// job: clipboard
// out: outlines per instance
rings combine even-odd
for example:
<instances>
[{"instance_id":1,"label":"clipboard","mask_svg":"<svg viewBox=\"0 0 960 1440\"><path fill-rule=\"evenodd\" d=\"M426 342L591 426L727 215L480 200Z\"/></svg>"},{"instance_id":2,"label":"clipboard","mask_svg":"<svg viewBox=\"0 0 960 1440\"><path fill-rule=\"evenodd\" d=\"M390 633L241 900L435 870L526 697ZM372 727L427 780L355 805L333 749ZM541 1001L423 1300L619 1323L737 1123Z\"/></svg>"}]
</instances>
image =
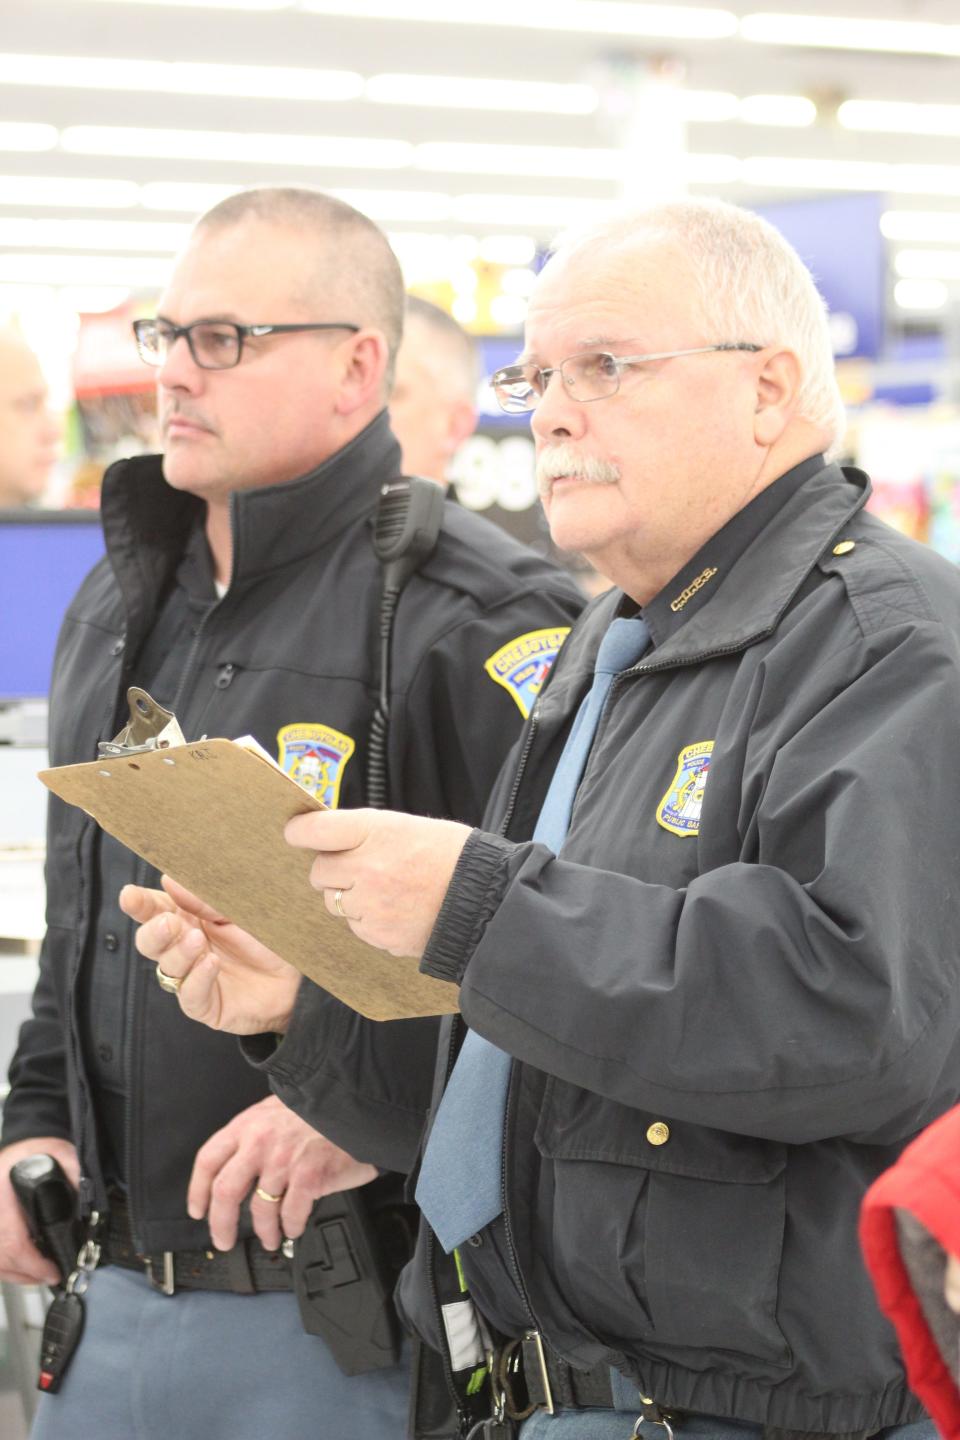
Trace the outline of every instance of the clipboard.
<instances>
[{"instance_id":1,"label":"clipboard","mask_svg":"<svg viewBox=\"0 0 960 1440\"><path fill-rule=\"evenodd\" d=\"M326 808L268 758L227 739L205 739L198 742L126 749L117 744L97 761L40 771L40 780L66 803L82 808L109 834L227 916L336 998L369 1019L384 1020L454 1013L458 1008L458 986L420 973L417 960L393 957L359 940L343 921L328 914L321 895L308 884L312 854L291 847L283 839L284 826L293 816Z\"/></svg>"}]
</instances>

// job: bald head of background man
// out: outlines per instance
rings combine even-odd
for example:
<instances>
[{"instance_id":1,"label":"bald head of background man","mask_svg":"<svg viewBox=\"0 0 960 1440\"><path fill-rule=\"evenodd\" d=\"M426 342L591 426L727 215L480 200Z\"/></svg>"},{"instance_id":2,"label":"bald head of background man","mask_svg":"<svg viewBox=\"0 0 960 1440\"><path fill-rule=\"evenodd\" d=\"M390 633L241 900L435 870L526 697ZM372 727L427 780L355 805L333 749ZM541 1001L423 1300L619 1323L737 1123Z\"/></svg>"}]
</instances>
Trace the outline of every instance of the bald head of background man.
<instances>
[{"instance_id":1,"label":"bald head of background man","mask_svg":"<svg viewBox=\"0 0 960 1440\"><path fill-rule=\"evenodd\" d=\"M479 362L475 342L450 315L437 306L416 296L409 296L402 341L397 357L394 384L389 403L391 427L402 448L404 471L448 484L448 468L455 452L476 427L477 413L475 400L479 377Z\"/></svg>"},{"instance_id":2,"label":"bald head of background man","mask_svg":"<svg viewBox=\"0 0 960 1440\"><path fill-rule=\"evenodd\" d=\"M48 407L48 388L37 358L20 333L12 328L0 329L0 508L16 508L38 500L46 488L56 456L60 430Z\"/></svg>"}]
</instances>

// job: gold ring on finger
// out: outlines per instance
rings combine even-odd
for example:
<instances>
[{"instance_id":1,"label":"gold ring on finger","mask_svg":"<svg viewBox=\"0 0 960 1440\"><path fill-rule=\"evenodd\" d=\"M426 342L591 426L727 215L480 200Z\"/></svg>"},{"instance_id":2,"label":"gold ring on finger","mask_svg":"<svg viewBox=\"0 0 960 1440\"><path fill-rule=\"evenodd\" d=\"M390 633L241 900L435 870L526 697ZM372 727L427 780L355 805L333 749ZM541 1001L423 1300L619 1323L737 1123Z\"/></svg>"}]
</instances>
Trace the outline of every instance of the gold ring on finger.
<instances>
[{"instance_id":1,"label":"gold ring on finger","mask_svg":"<svg viewBox=\"0 0 960 1440\"><path fill-rule=\"evenodd\" d=\"M344 893L343 888L337 888L334 893L334 908L338 916L346 921L347 917L342 902Z\"/></svg>"},{"instance_id":2,"label":"gold ring on finger","mask_svg":"<svg viewBox=\"0 0 960 1440\"><path fill-rule=\"evenodd\" d=\"M182 977L176 977L166 974L159 963L156 966L156 977L159 984L162 989L169 994L178 995L180 989L183 981Z\"/></svg>"},{"instance_id":3,"label":"gold ring on finger","mask_svg":"<svg viewBox=\"0 0 960 1440\"><path fill-rule=\"evenodd\" d=\"M282 1202L283 1195L275 1195L269 1192L258 1184L255 1188L254 1194L266 1202L273 1204L278 1204Z\"/></svg>"}]
</instances>

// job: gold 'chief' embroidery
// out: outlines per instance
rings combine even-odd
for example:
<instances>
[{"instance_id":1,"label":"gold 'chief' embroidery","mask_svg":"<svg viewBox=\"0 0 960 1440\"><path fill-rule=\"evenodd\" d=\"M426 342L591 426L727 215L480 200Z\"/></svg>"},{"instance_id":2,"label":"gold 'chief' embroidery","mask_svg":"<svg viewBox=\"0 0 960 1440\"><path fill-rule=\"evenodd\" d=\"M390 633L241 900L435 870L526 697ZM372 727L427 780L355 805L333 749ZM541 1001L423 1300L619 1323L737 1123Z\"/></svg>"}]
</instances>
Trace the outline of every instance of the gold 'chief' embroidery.
<instances>
[{"instance_id":1,"label":"gold 'chief' embroidery","mask_svg":"<svg viewBox=\"0 0 960 1440\"><path fill-rule=\"evenodd\" d=\"M717 572L717 567L707 567L670 603L670 607L673 612L679 612L688 602Z\"/></svg>"}]
</instances>

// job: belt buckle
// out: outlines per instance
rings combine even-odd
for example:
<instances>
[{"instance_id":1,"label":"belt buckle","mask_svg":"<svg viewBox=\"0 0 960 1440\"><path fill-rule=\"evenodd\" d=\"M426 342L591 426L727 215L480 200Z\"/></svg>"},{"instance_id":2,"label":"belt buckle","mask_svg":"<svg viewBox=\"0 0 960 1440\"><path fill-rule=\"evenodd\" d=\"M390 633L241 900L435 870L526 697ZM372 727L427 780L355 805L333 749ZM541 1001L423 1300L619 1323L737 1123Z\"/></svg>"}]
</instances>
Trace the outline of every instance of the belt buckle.
<instances>
[{"instance_id":1,"label":"belt buckle","mask_svg":"<svg viewBox=\"0 0 960 1440\"><path fill-rule=\"evenodd\" d=\"M548 1414L554 1415L554 1406L545 1352L541 1335L537 1330L528 1330L522 1335L522 1340L534 1343L538 1361L541 1383L544 1396L544 1408Z\"/></svg>"},{"instance_id":2,"label":"belt buckle","mask_svg":"<svg viewBox=\"0 0 960 1440\"><path fill-rule=\"evenodd\" d=\"M144 1266L147 1277L152 1287L159 1292L167 1296L172 1296L175 1292L174 1269L174 1252L164 1251L160 1258L162 1262L162 1276L158 1277L154 1272L154 1256L144 1256Z\"/></svg>"}]
</instances>

